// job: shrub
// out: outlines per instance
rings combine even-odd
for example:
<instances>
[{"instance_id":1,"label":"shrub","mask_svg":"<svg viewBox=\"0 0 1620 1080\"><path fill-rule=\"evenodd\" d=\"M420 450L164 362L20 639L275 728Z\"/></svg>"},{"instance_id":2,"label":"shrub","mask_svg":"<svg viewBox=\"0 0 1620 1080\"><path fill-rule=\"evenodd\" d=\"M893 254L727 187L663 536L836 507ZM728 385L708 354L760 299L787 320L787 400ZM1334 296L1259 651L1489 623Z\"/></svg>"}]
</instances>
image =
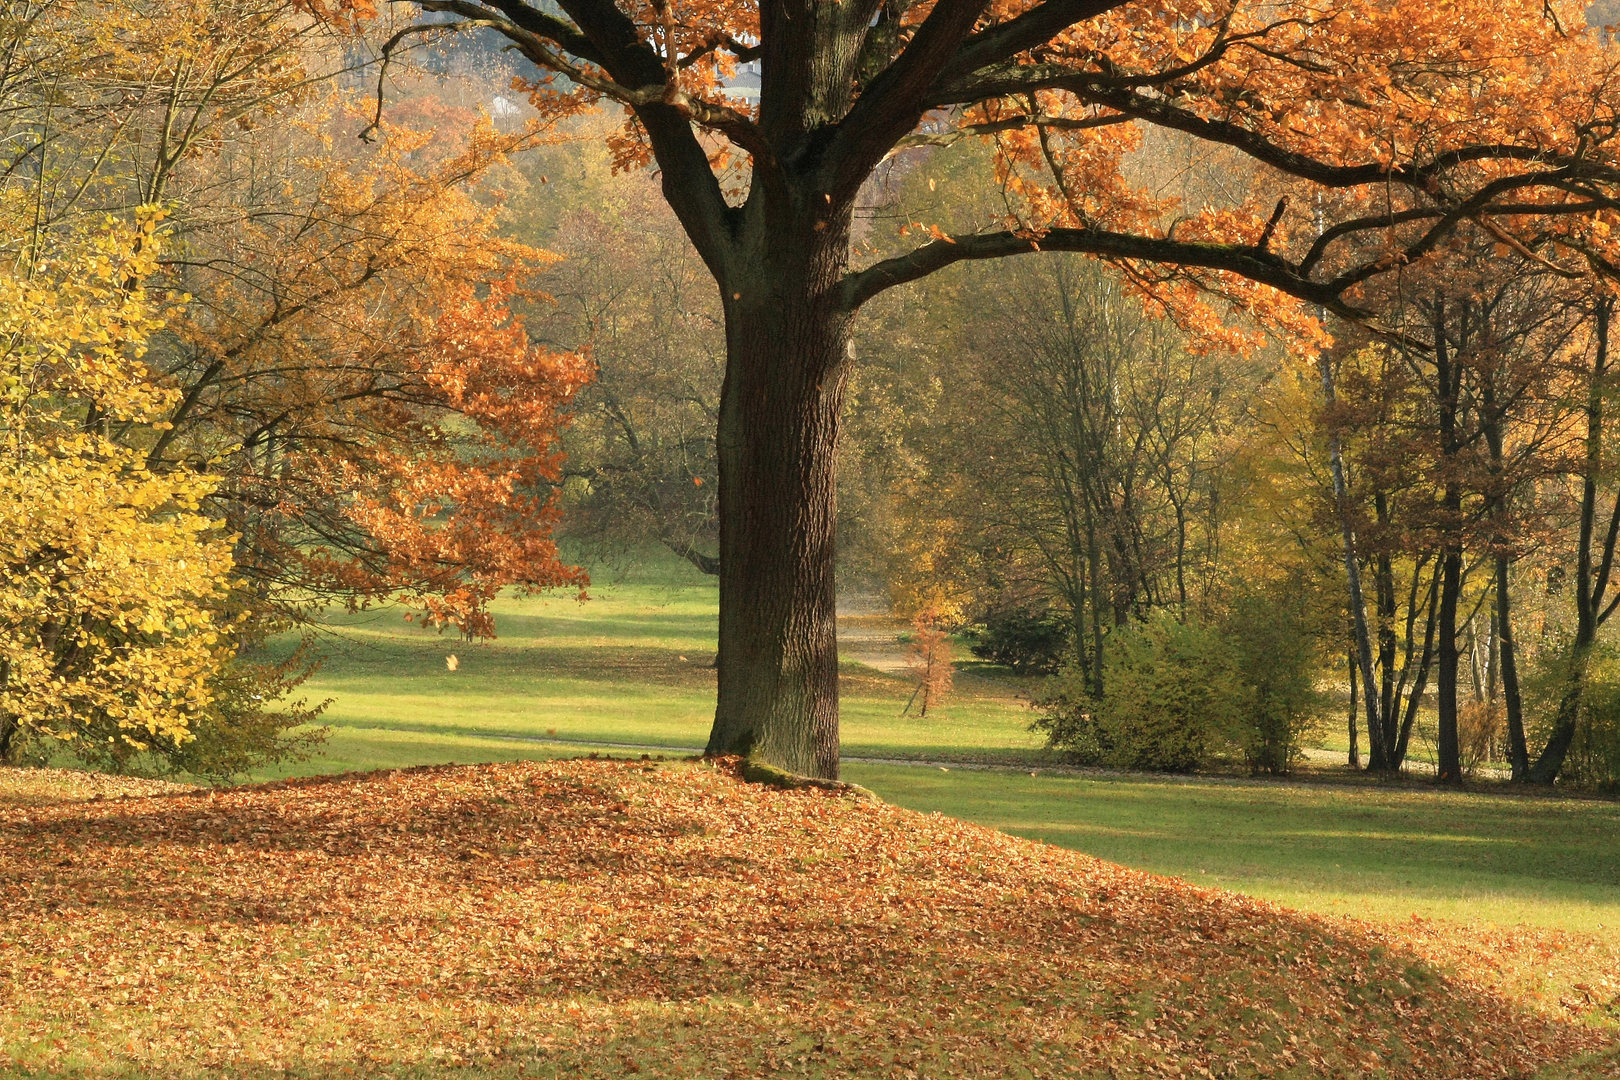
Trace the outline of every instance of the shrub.
<instances>
[{"instance_id":1,"label":"shrub","mask_svg":"<svg viewBox=\"0 0 1620 1080\"><path fill-rule=\"evenodd\" d=\"M1060 751L1080 764L1097 765L1105 763L1110 748L1098 726L1096 716L1096 702L1091 693L1085 671L1075 661L1070 661L1032 695L1032 704L1039 712L1030 729L1045 734L1049 748Z\"/></svg>"},{"instance_id":2,"label":"shrub","mask_svg":"<svg viewBox=\"0 0 1620 1080\"><path fill-rule=\"evenodd\" d=\"M1097 698L1081 668L1069 664L1038 693L1035 704L1043 712L1032 728L1046 733L1049 745L1083 763L1166 771L1191 771L1223 759L1240 758L1254 771L1285 774L1299 755L1299 740L1322 705L1314 684L1316 650L1307 591L1291 579L1239 593L1219 628L1177 620L1167 611L1156 612L1141 624L1114 630L1104 645L1103 696Z\"/></svg>"},{"instance_id":3,"label":"shrub","mask_svg":"<svg viewBox=\"0 0 1620 1080\"><path fill-rule=\"evenodd\" d=\"M1494 701L1469 701L1459 706L1458 715L1459 754L1464 775L1473 776L1482 764L1501 759L1499 749L1502 743L1505 717L1502 706Z\"/></svg>"},{"instance_id":4,"label":"shrub","mask_svg":"<svg viewBox=\"0 0 1620 1080\"><path fill-rule=\"evenodd\" d=\"M1564 781L1609 792L1620 791L1620 659L1609 648L1590 656L1581 707L1578 716L1575 736L1561 774Z\"/></svg>"},{"instance_id":5,"label":"shrub","mask_svg":"<svg viewBox=\"0 0 1620 1080\"><path fill-rule=\"evenodd\" d=\"M1087 693L1078 672L1068 669L1042 699L1048 717L1036 725L1047 731L1050 743L1084 761L1124 768L1187 772L1239 748L1247 692L1240 679L1234 651L1214 630L1192 623L1179 623L1167 612L1156 612L1140 625L1115 630L1108 638L1104 668L1105 696L1096 701Z\"/></svg>"},{"instance_id":6,"label":"shrub","mask_svg":"<svg viewBox=\"0 0 1620 1080\"><path fill-rule=\"evenodd\" d=\"M1582 684L1574 738L1559 775L1560 782L1612 792L1620 791L1620 657L1609 643L1598 643L1579 656L1566 635L1546 648L1523 681L1527 735L1532 746L1544 744L1573 680L1579 678Z\"/></svg>"},{"instance_id":7,"label":"shrub","mask_svg":"<svg viewBox=\"0 0 1620 1080\"><path fill-rule=\"evenodd\" d=\"M1223 636L1232 648L1239 678L1246 690L1240 734L1246 762L1252 770L1285 775L1300 753L1299 740L1321 708L1321 696L1315 688L1316 651L1308 589L1295 575L1282 580L1249 587L1238 593L1223 624Z\"/></svg>"},{"instance_id":8,"label":"shrub","mask_svg":"<svg viewBox=\"0 0 1620 1080\"><path fill-rule=\"evenodd\" d=\"M974 633L974 643L969 647L975 656L1010 668L1018 674L1053 674L1059 671L1069 646L1069 623L1051 611L1036 612L1025 608L1013 608L992 613Z\"/></svg>"}]
</instances>

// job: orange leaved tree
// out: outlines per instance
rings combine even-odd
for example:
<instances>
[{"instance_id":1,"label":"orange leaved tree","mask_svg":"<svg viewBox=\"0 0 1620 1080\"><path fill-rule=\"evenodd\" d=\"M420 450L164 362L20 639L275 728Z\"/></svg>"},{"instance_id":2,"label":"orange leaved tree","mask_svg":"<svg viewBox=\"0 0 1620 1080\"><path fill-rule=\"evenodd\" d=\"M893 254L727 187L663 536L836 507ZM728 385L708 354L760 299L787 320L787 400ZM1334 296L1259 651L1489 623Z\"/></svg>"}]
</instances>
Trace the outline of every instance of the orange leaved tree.
<instances>
[{"instance_id":1,"label":"orange leaved tree","mask_svg":"<svg viewBox=\"0 0 1620 1080\"><path fill-rule=\"evenodd\" d=\"M949 636L940 626L940 611L932 606L919 611L913 619L913 638L907 659L909 672L918 681L918 688L907 705L906 710L920 697L919 716L927 717L930 707L936 706L952 688L954 671L951 660Z\"/></svg>"},{"instance_id":2,"label":"orange leaved tree","mask_svg":"<svg viewBox=\"0 0 1620 1080\"><path fill-rule=\"evenodd\" d=\"M1402 4L1387 0L1169 0L1154 5L1108 0L583 0L421 0L436 17L495 29L539 69L528 86L537 107L560 113L603 102L623 107L628 121L613 143L624 166L656 161L664 194L717 283L724 309L727 367L718 424L721 606L718 704L709 750L752 753L799 772L835 777L839 746L834 611L834 467L856 312L875 295L958 262L1047 250L1080 252L1117 262L1143 294L1191 319L1211 317L1198 296L1220 295L1253 315L1309 336L1319 313L1370 321L1357 296L1364 283L1431 255L1460 231L1485 230L1543 258L1613 259L1607 224L1620 175L1611 164L1615 96L1601 40L1584 28L1578 7L1558 0ZM856 208L864 185L897 151L989 140L1006 214L955 236L922 222L913 247L857 251ZM1264 171L1265 200L1213 208L1175 206L1131 180L1131 158L1154 130L1237 149ZM740 90L739 65L758 66L757 98Z\"/></svg>"}]
</instances>

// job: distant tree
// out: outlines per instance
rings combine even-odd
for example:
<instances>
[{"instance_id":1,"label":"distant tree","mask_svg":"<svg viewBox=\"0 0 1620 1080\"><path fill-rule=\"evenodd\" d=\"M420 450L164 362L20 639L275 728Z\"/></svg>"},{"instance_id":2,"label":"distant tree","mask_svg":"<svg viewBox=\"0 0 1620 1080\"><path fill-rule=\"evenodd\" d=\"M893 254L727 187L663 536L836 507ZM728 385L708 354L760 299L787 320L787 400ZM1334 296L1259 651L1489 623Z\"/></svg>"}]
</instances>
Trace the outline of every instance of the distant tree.
<instances>
[{"instance_id":1,"label":"distant tree","mask_svg":"<svg viewBox=\"0 0 1620 1080\"><path fill-rule=\"evenodd\" d=\"M660 544L708 575L718 573L718 469L715 434L724 364L720 311L706 270L648 180L620 182L612 205L591 205L586 197L539 238L563 257L539 278L554 302L533 305L525 315L534 333L552 346L589 357L595 376L573 400L563 444L567 454L564 525L569 536L590 545L598 555L626 554L647 543ZM572 166L559 156L542 167ZM550 198L543 187L529 198Z\"/></svg>"}]
</instances>

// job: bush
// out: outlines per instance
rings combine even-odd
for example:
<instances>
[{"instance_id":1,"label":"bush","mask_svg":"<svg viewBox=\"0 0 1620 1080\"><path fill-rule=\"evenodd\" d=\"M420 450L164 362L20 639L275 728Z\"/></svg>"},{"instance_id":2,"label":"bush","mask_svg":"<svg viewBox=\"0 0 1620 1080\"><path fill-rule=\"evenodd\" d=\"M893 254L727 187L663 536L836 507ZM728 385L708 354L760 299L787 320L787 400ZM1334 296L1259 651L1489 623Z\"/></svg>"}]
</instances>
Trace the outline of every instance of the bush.
<instances>
[{"instance_id":1,"label":"bush","mask_svg":"<svg viewBox=\"0 0 1620 1080\"><path fill-rule=\"evenodd\" d=\"M1105 649L1104 698L1095 701L1087 693L1078 671L1068 669L1042 701L1048 716L1036 726L1047 731L1051 744L1087 762L1123 768L1188 772L1238 748L1246 696L1233 649L1216 632L1195 623L1180 623L1166 612L1156 612L1140 625L1114 630Z\"/></svg>"},{"instance_id":2,"label":"bush","mask_svg":"<svg viewBox=\"0 0 1620 1080\"><path fill-rule=\"evenodd\" d=\"M1223 625L1223 637L1231 646L1240 679L1246 690L1240 736L1246 762L1253 771L1285 775L1299 755L1299 740L1321 708L1321 696L1315 688L1316 651L1308 592L1303 582L1293 577L1242 591L1235 598Z\"/></svg>"},{"instance_id":3,"label":"bush","mask_svg":"<svg viewBox=\"0 0 1620 1080\"><path fill-rule=\"evenodd\" d=\"M1461 766L1465 776L1474 776L1483 764L1503 759L1501 751L1504 738L1505 717L1503 707L1496 701L1468 701L1458 706L1458 737Z\"/></svg>"},{"instance_id":4,"label":"bush","mask_svg":"<svg viewBox=\"0 0 1620 1080\"><path fill-rule=\"evenodd\" d=\"M1032 727L1046 733L1049 745L1083 763L1164 771L1190 771L1226 759L1241 759L1252 771L1285 774L1299 755L1299 739L1319 711L1321 699L1314 686L1315 648L1306 590L1289 580L1238 595L1220 628L1180 622L1162 610L1139 625L1114 630L1104 648L1103 697L1095 697L1081 668L1067 665L1035 700L1043 715Z\"/></svg>"},{"instance_id":5,"label":"bush","mask_svg":"<svg viewBox=\"0 0 1620 1080\"><path fill-rule=\"evenodd\" d=\"M1532 748L1545 745L1572 681L1579 677L1582 684L1574 737L1559 774L1560 782L1615 793L1620 791L1620 656L1613 645L1603 642L1590 647L1583 657L1577 654L1567 634L1555 637L1533 664L1522 682L1525 698L1526 736Z\"/></svg>"},{"instance_id":6,"label":"bush","mask_svg":"<svg viewBox=\"0 0 1620 1080\"><path fill-rule=\"evenodd\" d=\"M1032 695L1032 704L1041 714L1031 723L1031 730L1044 733L1049 747L1065 754L1080 764L1099 765L1107 761L1110 748L1099 729L1096 717L1096 702L1091 693L1086 673L1080 665L1072 661L1060 667L1060 671Z\"/></svg>"},{"instance_id":7,"label":"bush","mask_svg":"<svg viewBox=\"0 0 1620 1080\"><path fill-rule=\"evenodd\" d=\"M992 613L974 633L970 649L975 656L1010 668L1018 674L1052 674L1058 672L1069 646L1069 622L1049 611L1037 612L1020 607Z\"/></svg>"},{"instance_id":8,"label":"bush","mask_svg":"<svg viewBox=\"0 0 1620 1080\"><path fill-rule=\"evenodd\" d=\"M1576 732L1560 776L1563 781L1612 793L1620 791L1620 659L1610 647L1599 646L1589 655L1581 704L1577 719Z\"/></svg>"}]
</instances>

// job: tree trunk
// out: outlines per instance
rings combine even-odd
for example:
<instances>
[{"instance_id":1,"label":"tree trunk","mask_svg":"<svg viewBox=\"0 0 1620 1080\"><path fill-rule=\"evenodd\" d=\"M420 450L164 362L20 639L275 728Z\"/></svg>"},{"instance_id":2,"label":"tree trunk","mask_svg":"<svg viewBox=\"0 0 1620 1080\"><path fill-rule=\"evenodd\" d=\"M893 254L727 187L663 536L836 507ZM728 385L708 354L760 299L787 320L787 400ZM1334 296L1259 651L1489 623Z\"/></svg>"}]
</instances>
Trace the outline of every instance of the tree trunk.
<instances>
[{"instance_id":1,"label":"tree trunk","mask_svg":"<svg viewBox=\"0 0 1620 1080\"><path fill-rule=\"evenodd\" d=\"M1367 620L1341 444L1337 431L1330 431L1328 441L1329 460L1336 510L1341 530L1342 554L1347 576L1348 601L1358 664L1363 685L1369 732L1370 770L1379 771L1388 767L1379 733L1383 728L1374 680L1371 641ZM1336 388L1331 358L1324 351L1318 359L1324 403L1330 408L1336 401Z\"/></svg>"},{"instance_id":2,"label":"tree trunk","mask_svg":"<svg viewBox=\"0 0 1620 1080\"><path fill-rule=\"evenodd\" d=\"M1405 759L1417 713L1426 690L1429 670L1432 665L1441 573L1441 564L1437 561L1423 609L1426 613L1423 645L1416 672L1406 693L1404 715L1400 718L1399 728L1392 736L1392 748L1390 752L1390 772L1398 771ZM1407 631L1408 655L1402 671L1401 682L1404 687L1410 658L1410 647L1415 619L1411 612L1415 610L1416 580L1414 576L1413 600L1409 602L1409 614Z\"/></svg>"},{"instance_id":3,"label":"tree trunk","mask_svg":"<svg viewBox=\"0 0 1620 1080\"><path fill-rule=\"evenodd\" d=\"M849 214L823 211L799 257L781 240L757 249L771 252L771 260L734 276L733 295L725 297L728 356L719 417L720 605L717 709L707 753L756 755L794 773L836 780L839 766L838 682L835 613L835 464L851 344L851 318L829 295L845 268ZM827 217L842 218L828 229Z\"/></svg>"},{"instance_id":4,"label":"tree trunk","mask_svg":"<svg viewBox=\"0 0 1620 1080\"><path fill-rule=\"evenodd\" d=\"M1461 552L1452 547L1444 556L1438 620L1438 750L1437 775L1442 782L1458 782L1462 779L1458 725L1458 677L1460 656L1456 640L1457 636L1456 617L1461 584Z\"/></svg>"},{"instance_id":5,"label":"tree trunk","mask_svg":"<svg viewBox=\"0 0 1620 1080\"><path fill-rule=\"evenodd\" d=\"M1508 736L1512 781L1522 781L1527 778L1529 767L1528 751L1523 721L1522 704L1516 665L1516 648L1512 629L1509 584L1509 559L1504 553L1496 557L1496 636Z\"/></svg>"},{"instance_id":6,"label":"tree trunk","mask_svg":"<svg viewBox=\"0 0 1620 1080\"><path fill-rule=\"evenodd\" d=\"M1437 774L1440 782L1461 782L1457 690L1459 659L1457 644L1457 608L1461 586L1461 490L1455 473L1457 448L1456 420L1460 374L1452 365L1442 306L1435 309L1434 336L1438 414L1444 482L1442 501L1442 549L1443 571L1440 598L1438 635L1438 749Z\"/></svg>"},{"instance_id":7,"label":"tree trunk","mask_svg":"<svg viewBox=\"0 0 1620 1080\"><path fill-rule=\"evenodd\" d=\"M1511 780L1522 782L1528 778L1529 762L1517 668L1516 646L1512 628L1510 578L1511 559L1507 549L1508 539L1503 525L1508 517L1509 491L1501 488L1501 477L1505 468L1505 449L1502 426L1503 417L1496 398L1495 383L1494 376L1484 379L1482 393L1485 407L1482 426L1490 458L1493 488L1491 515L1499 525L1491 540L1496 550L1494 560L1494 606L1492 612L1492 646L1497 659L1491 668L1491 700L1494 705L1496 683L1500 679L1505 712Z\"/></svg>"},{"instance_id":8,"label":"tree trunk","mask_svg":"<svg viewBox=\"0 0 1620 1080\"><path fill-rule=\"evenodd\" d=\"M1088 520L1087 529L1088 555L1091 591L1092 672L1091 681L1093 695L1100 699L1106 692L1104 681L1105 670L1104 639L1101 606L1101 559L1100 546L1094 522Z\"/></svg>"},{"instance_id":9,"label":"tree trunk","mask_svg":"<svg viewBox=\"0 0 1620 1080\"><path fill-rule=\"evenodd\" d=\"M1597 349L1588 390L1587 416L1588 425L1577 552L1577 627L1571 653L1568 680L1557 711L1549 740L1524 778L1530 783L1550 785L1556 780L1575 734L1587 673L1587 666L1595 636L1607 613L1602 609L1615 548L1616 529L1620 524L1620 497L1616 501L1598 566L1594 568L1593 545L1596 523L1597 484L1603 465L1602 454L1605 417L1604 396L1607 380L1608 342L1612 301L1603 298L1596 306Z\"/></svg>"},{"instance_id":10,"label":"tree trunk","mask_svg":"<svg viewBox=\"0 0 1620 1080\"><path fill-rule=\"evenodd\" d=\"M1350 768L1359 768L1361 764L1358 740L1357 705L1357 666L1355 661L1354 642L1347 659L1350 687L1348 719L1348 735L1349 739L1348 764Z\"/></svg>"}]
</instances>

